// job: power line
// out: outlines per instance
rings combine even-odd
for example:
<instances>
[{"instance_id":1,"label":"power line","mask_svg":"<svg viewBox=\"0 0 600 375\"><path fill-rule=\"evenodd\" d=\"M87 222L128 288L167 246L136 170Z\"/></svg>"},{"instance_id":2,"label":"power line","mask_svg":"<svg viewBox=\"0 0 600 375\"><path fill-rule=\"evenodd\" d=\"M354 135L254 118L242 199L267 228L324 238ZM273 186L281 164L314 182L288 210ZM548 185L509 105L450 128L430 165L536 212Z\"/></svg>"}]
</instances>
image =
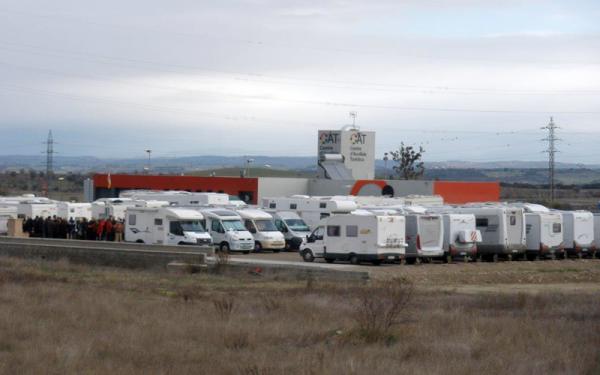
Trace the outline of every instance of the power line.
<instances>
[{"instance_id":1,"label":"power line","mask_svg":"<svg viewBox=\"0 0 600 375\"><path fill-rule=\"evenodd\" d=\"M554 124L553 117L550 117L550 121L548 125L540 129L548 131L548 137L542 140L548 142L548 148L544 152L548 153L549 157L548 164L549 176L550 196L550 200L553 204L555 197L555 154L559 152L556 148L556 142L560 140L556 137L555 132L559 127Z\"/></svg>"}]
</instances>

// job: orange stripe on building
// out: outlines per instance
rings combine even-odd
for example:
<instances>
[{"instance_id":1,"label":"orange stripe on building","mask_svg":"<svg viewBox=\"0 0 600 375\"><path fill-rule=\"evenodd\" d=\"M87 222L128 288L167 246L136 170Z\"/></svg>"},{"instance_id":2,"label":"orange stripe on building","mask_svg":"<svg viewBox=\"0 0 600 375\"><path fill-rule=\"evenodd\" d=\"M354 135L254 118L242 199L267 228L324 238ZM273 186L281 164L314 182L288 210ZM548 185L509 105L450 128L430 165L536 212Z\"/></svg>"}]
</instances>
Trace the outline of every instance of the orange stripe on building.
<instances>
[{"instance_id":1,"label":"orange stripe on building","mask_svg":"<svg viewBox=\"0 0 600 375\"><path fill-rule=\"evenodd\" d=\"M362 189L363 188L368 185L375 185L382 189L387 185L387 182L383 180L357 180L353 186L351 190L350 195L359 195L359 194Z\"/></svg>"},{"instance_id":2,"label":"orange stripe on building","mask_svg":"<svg viewBox=\"0 0 600 375\"><path fill-rule=\"evenodd\" d=\"M442 196L445 202L449 204L461 204L475 202L496 202L500 200L500 182L469 182L447 181L434 181L434 194Z\"/></svg>"}]
</instances>

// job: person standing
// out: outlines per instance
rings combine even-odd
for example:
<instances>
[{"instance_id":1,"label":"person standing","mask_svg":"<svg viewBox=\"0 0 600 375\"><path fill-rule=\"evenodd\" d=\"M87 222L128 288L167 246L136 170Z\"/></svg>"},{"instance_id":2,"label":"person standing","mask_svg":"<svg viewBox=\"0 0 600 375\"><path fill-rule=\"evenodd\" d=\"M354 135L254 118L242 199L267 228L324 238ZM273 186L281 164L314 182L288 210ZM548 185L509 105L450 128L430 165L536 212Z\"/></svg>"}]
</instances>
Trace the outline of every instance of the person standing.
<instances>
[{"instance_id":1,"label":"person standing","mask_svg":"<svg viewBox=\"0 0 600 375\"><path fill-rule=\"evenodd\" d=\"M121 242L123 241L124 225L122 220L120 220L116 222L114 227L115 235L115 241L117 242Z\"/></svg>"}]
</instances>

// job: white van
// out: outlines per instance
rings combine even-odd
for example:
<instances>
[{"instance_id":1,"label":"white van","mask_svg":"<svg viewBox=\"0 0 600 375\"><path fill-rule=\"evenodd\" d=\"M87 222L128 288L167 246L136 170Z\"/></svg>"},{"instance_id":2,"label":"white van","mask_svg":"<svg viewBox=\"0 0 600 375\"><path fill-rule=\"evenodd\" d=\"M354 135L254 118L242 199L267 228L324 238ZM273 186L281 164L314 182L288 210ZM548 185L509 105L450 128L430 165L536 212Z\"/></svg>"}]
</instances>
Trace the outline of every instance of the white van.
<instances>
[{"instance_id":1,"label":"white van","mask_svg":"<svg viewBox=\"0 0 600 375\"><path fill-rule=\"evenodd\" d=\"M268 212L285 211L291 211L295 212L312 228L317 226L322 219L338 214L347 214L357 209L358 207L357 203L352 200L345 200L339 197L334 200L333 197L309 196L296 195L291 197L269 198L263 198L261 201L261 208Z\"/></svg>"},{"instance_id":2,"label":"white van","mask_svg":"<svg viewBox=\"0 0 600 375\"><path fill-rule=\"evenodd\" d=\"M140 206L142 201L138 201L128 198L102 198L92 202L92 218L97 219L105 219L112 217L116 219L121 220L125 218L125 212L128 208L133 207Z\"/></svg>"},{"instance_id":3,"label":"white van","mask_svg":"<svg viewBox=\"0 0 600 375\"><path fill-rule=\"evenodd\" d=\"M202 224L204 218L202 214L195 210L171 207L157 207L153 208L137 207L131 207L126 210L125 231L125 241L150 244L179 245L211 245L212 241L211 237Z\"/></svg>"},{"instance_id":4,"label":"white van","mask_svg":"<svg viewBox=\"0 0 600 375\"><path fill-rule=\"evenodd\" d=\"M478 244L478 253L482 258L493 261L497 261L499 257L504 257L510 259L525 257L526 243L525 215L523 207L511 207L497 203L490 204L475 204L456 208L455 211L461 213L475 214L476 220L476 229L480 231L482 236L482 242Z\"/></svg>"},{"instance_id":5,"label":"white van","mask_svg":"<svg viewBox=\"0 0 600 375\"><path fill-rule=\"evenodd\" d=\"M564 249L563 224L563 218L560 213L552 212L529 212L525 213L526 225L526 243L527 247L526 252L528 260L534 260L538 258L554 257L558 255L565 257L566 253Z\"/></svg>"},{"instance_id":6,"label":"white van","mask_svg":"<svg viewBox=\"0 0 600 375\"><path fill-rule=\"evenodd\" d=\"M18 216L22 218L31 218L40 217L42 218L53 217L57 215L57 204L52 201L27 201L19 203L17 208Z\"/></svg>"},{"instance_id":7,"label":"white van","mask_svg":"<svg viewBox=\"0 0 600 375\"><path fill-rule=\"evenodd\" d=\"M476 220L474 215L470 214L446 213L442 214L444 225L444 250L447 260L450 261L456 257L474 260L477 256L478 243L482 242L482 236L480 231L476 229Z\"/></svg>"},{"instance_id":8,"label":"white van","mask_svg":"<svg viewBox=\"0 0 600 375\"><path fill-rule=\"evenodd\" d=\"M235 211L219 208L214 208L210 209L201 209L198 211L204 215L206 223L206 227L210 234L213 240L213 244L221 251L240 251L247 254L254 249L255 245L254 239L251 233L247 231L240 216Z\"/></svg>"},{"instance_id":9,"label":"white van","mask_svg":"<svg viewBox=\"0 0 600 375\"><path fill-rule=\"evenodd\" d=\"M565 248L569 256L574 256L583 257L587 255L592 255L595 253L596 249L594 241L594 215L588 211L578 210L580 211L561 211L563 219Z\"/></svg>"},{"instance_id":10,"label":"white van","mask_svg":"<svg viewBox=\"0 0 600 375\"><path fill-rule=\"evenodd\" d=\"M299 250L302 244L305 244L307 238L310 234L310 228L299 215L294 212L288 211L281 211L273 214L274 221L277 228L280 232L282 232L285 238L285 246L286 250Z\"/></svg>"},{"instance_id":11,"label":"white van","mask_svg":"<svg viewBox=\"0 0 600 375\"><path fill-rule=\"evenodd\" d=\"M57 202L57 216L67 220L71 218L75 220L84 218L89 221L92 217L92 207L91 203L85 203L63 202Z\"/></svg>"},{"instance_id":12,"label":"white van","mask_svg":"<svg viewBox=\"0 0 600 375\"><path fill-rule=\"evenodd\" d=\"M235 211L240 215L243 220L245 228L252 234L255 243L254 249L257 253L263 250L271 250L274 252L279 252L285 248L285 240L284 236L277 228L271 215L261 210L255 209L242 209Z\"/></svg>"},{"instance_id":13,"label":"white van","mask_svg":"<svg viewBox=\"0 0 600 375\"><path fill-rule=\"evenodd\" d=\"M327 218L311 233L306 244L301 246L300 254L305 262L312 262L316 258L323 258L329 263L339 260L350 261L353 265L362 262L370 262L377 265L384 261L399 261L404 257L406 244L404 235L405 223L404 217L400 216L368 215L350 215L338 215Z\"/></svg>"}]
</instances>

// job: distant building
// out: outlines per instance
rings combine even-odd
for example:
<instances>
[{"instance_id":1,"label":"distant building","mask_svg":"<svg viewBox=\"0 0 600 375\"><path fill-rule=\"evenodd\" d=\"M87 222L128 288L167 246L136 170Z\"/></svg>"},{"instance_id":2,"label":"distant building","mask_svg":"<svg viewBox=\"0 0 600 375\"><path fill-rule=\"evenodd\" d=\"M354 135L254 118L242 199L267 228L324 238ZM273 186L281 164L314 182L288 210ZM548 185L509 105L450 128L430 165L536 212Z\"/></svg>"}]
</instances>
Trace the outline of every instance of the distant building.
<instances>
[{"instance_id":1,"label":"distant building","mask_svg":"<svg viewBox=\"0 0 600 375\"><path fill-rule=\"evenodd\" d=\"M345 127L340 130L320 130L318 133L318 177L335 180L356 180L365 179L370 180L375 177L375 132L371 131L362 131L352 126L350 127Z\"/></svg>"}]
</instances>

